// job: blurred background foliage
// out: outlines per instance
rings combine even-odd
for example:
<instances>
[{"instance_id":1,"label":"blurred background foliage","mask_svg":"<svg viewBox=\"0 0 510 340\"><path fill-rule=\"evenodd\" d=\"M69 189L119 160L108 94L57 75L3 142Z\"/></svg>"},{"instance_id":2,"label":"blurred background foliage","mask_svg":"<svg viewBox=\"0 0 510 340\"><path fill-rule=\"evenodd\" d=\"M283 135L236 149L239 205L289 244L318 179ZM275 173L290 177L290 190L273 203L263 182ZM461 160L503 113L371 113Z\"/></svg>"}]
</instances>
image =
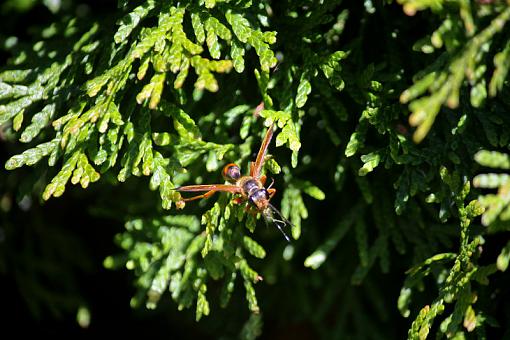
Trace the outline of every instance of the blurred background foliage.
<instances>
[{"instance_id":1,"label":"blurred background foliage","mask_svg":"<svg viewBox=\"0 0 510 340\"><path fill-rule=\"evenodd\" d=\"M248 1L244 0L146 1L7 0L0 4L1 19L0 124L1 153L5 169L0 177L0 281L6 330L21 321L25 326L18 333L62 334L83 337L101 334L162 337L231 338L350 338L354 339L501 338L509 335L508 293L510 248L508 83L510 44L510 7L506 1L369 0L362 2L336 1ZM276 196L272 201L292 223L287 243L277 229L248 214L223 193L184 206L174 186L221 182L220 168L232 161L247 170L271 121L277 126L264 172L275 179Z\"/></svg>"}]
</instances>

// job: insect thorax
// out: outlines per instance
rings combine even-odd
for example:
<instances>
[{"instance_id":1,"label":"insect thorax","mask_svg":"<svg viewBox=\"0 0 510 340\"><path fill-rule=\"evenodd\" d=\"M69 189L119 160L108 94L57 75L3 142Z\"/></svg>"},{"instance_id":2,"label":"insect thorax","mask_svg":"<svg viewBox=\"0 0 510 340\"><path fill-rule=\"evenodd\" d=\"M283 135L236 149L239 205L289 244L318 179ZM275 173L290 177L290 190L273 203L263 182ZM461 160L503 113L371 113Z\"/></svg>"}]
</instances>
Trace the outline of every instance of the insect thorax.
<instances>
[{"instance_id":1,"label":"insect thorax","mask_svg":"<svg viewBox=\"0 0 510 340\"><path fill-rule=\"evenodd\" d=\"M242 189L245 194L249 197L255 193L258 189L261 189L261 186L255 179L247 177L244 181L241 182Z\"/></svg>"}]
</instances>

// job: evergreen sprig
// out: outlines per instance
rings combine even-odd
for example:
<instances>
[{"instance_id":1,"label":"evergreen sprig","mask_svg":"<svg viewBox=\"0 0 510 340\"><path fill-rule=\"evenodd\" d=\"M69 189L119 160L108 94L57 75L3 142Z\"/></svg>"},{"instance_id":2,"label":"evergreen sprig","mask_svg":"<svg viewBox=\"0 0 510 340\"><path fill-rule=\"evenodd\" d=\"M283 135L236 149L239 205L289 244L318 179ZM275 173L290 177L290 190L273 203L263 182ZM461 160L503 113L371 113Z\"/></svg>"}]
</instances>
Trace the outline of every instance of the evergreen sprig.
<instances>
[{"instance_id":1,"label":"evergreen sprig","mask_svg":"<svg viewBox=\"0 0 510 340\"><path fill-rule=\"evenodd\" d=\"M494 71L488 86L486 81L488 69L486 61L490 53L494 54L501 47L490 43L496 35L503 32L510 18L510 9L506 6L497 6L491 14L492 20L486 25L487 16L481 5L471 7L466 1L455 1L458 9L455 13L443 7L443 1L432 2L424 1L409 1L403 0L404 10L409 14L414 14L417 10L421 10L430 6L442 11L445 19L439 28L434 31L428 39L421 40L415 47L425 53L432 53L443 48L446 50L437 57L435 62L426 69L416 75L414 85L402 92L400 99L401 103L409 103L409 108L412 113L409 118L410 125L417 127L413 137L416 142L420 142L425 138L442 106L446 104L450 109L456 109L459 105L461 90L468 85L470 89L469 97L472 107L480 107L486 99L488 93L494 97L501 88L508 71L503 58L509 53L505 48L494 57ZM458 27L462 22L464 27ZM424 95L427 91L430 95Z\"/></svg>"},{"instance_id":2,"label":"evergreen sprig","mask_svg":"<svg viewBox=\"0 0 510 340\"><path fill-rule=\"evenodd\" d=\"M152 219L138 219L130 221L126 224L126 232L118 235L117 242L127 253L118 256L106 258L105 263L106 268L117 268L125 266L137 274L138 293L131 301L132 306L139 306L144 300L147 308L155 308L162 294L169 289L180 310L191 307L195 300L197 321L203 316L209 314L210 307L207 297L207 285L210 280L224 280L220 297L221 305L225 308L235 288L236 278L240 278L245 288L249 309L255 313L260 312L253 285L263 279L257 272L250 267L247 257L263 259L267 254L260 244L244 233L242 226L246 223L248 229L254 222L252 215L247 220L243 209L222 197L202 218L202 223L205 227L205 233L200 232L200 223L196 217L185 215L160 217Z\"/></svg>"}]
</instances>

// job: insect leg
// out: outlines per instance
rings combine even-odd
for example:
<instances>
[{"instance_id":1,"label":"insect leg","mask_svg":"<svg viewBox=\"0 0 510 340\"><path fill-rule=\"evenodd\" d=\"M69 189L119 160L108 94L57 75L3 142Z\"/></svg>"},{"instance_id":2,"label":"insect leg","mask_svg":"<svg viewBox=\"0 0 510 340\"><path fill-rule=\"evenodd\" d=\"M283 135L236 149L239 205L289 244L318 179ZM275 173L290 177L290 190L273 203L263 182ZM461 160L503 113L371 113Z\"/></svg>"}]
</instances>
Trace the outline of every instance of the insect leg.
<instances>
[{"instance_id":1,"label":"insect leg","mask_svg":"<svg viewBox=\"0 0 510 340\"><path fill-rule=\"evenodd\" d=\"M280 223L282 223L284 227L285 226L285 222L278 220L279 221L275 221L275 224L280 231L283 235L287 242L290 242L290 238L287 235L283 230L281 226L280 227Z\"/></svg>"},{"instance_id":2,"label":"insect leg","mask_svg":"<svg viewBox=\"0 0 510 340\"><path fill-rule=\"evenodd\" d=\"M274 180L275 179L271 178L271 183L267 189L267 190L271 190L270 189L273 185L274 184Z\"/></svg>"},{"instance_id":3,"label":"insect leg","mask_svg":"<svg viewBox=\"0 0 510 340\"><path fill-rule=\"evenodd\" d=\"M276 193L276 189L272 188L268 188L267 191L269 195L269 198L267 199L271 199Z\"/></svg>"},{"instance_id":4,"label":"insect leg","mask_svg":"<svg viewBox=\"0 0 510 340\"><path fill-rule=\"evenodd\" d=\"M263 186L265 186L265 185L267 178L265 175L263 175L259 178L261 179L259 179Z\"/></svg>"},{"instance_id":5,"label":"insect leg","mask_svg":"<svg viewBox=\"0 0 510 340\"><path fill-rule=\"evenodd\" d=\"M236 198L232 198L234 199L232 200L234 204L242 204L244 201L243 197L234 197Z\"/></svg>"},{"instance_id":6,"label":"insect leg","mask_svg":"<svg viewBox=\"0 0 510 340\"><path fill-rule=\"evenodd\" d=\"M253 176L254 168L255 164L254 162L250 162L249 167L250 165L250 173L249 171L250 176Z\"/></svg>"},{"instance_id":7,"label":"insect leg","mask_svg":"<svg viewBox=\"0 0 510 340\"><path fill-rule=\"evenodd\" d=\"M200 195L199 195L187 198L183 198L183 201L187 202L190 201L196 200L198 199L207 198L214 194L216 191L217 190L212 190Z\"/></svg>"}]
</instances>

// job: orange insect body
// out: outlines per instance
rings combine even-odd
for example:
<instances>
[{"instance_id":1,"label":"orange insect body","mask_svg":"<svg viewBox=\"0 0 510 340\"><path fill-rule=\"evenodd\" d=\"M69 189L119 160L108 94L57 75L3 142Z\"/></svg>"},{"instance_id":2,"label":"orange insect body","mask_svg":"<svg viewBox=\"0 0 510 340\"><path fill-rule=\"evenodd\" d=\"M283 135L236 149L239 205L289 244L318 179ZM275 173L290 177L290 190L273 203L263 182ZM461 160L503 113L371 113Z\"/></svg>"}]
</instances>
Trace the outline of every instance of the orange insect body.
<instances>
[{"instance_id":1,"label":"orange insect body","mask_svg":"<svg viewBox=\"0 0 510 340\"><path fill-rule=\"evenodd\" d=\"M272 184L267 188L265 187L266 177L261 172L268 146L271 140L273 133L273 123L267 131L255 161L250 167L250 174L242 177L239 166L233 163L227 164L222 171L223 176L230 184L194 185L185 186L174 189L181 192L206 192L203 194L188 198L183 199L184 202L208 197L218 191L229 192L233 194L237 194L241 196L241 201L247 201L250 206L263 215L265 219L275 223L288 241L289 239L283 231L281 227L290 224L275 207L270 204L270 200L276 192L276 189L271 188ZM274 213L280 218L282 219L275 218Z\"/></svg>"}]
</instances>

